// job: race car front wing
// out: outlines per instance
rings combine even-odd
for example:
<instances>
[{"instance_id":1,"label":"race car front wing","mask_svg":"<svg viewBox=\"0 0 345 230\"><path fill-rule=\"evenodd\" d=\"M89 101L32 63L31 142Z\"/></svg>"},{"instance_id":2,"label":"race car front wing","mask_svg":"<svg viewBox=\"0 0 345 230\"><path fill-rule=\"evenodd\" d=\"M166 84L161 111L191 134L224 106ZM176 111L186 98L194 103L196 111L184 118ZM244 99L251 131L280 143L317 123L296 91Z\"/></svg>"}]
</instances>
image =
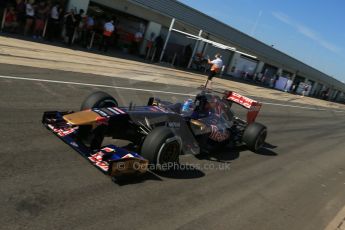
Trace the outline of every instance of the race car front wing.
<instances>
[{"instance_id":1,"label":"race car front wing","mask_svg":"<svg viewBox=\"0 0 345 230\"><path fill-rule=\"evenodd\" d=\"M72 112L66 112L50 111L43 114L42 122L48 130L52 131L54 134L66 143L104 173L109 175L115 177L131 174L142 174L146 172L148 167L148 160L145 159L137 153L114 145L109 145L101 147L98 151L93 151L82 142L77 135L79 126L74 126L66 122L62 117Z\"/></svg>"}]
</instances>

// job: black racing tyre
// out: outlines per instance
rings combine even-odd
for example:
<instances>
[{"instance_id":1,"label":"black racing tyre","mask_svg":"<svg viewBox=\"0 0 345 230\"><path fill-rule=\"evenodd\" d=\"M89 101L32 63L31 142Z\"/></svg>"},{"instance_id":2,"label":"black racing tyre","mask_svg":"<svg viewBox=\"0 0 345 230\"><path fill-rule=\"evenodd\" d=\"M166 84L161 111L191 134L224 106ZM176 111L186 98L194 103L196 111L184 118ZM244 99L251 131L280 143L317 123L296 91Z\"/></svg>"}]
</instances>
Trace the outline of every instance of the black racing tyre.
<instances>
[{"instance_id":1,"label":"black racing tyre","mask_svg":"<svg viewBox=\"0 0 345 230\"><path fill-rule=\"evenodd\" d=\"M97 150L101 149L102 143L104 139L105 135L106 127L104 126L99 126L93 130L92 133L92 139L90 141L90 146L91 150Z\"/></svg>"},{"instance_id":2,"label":"black racing tyre","mask_svg":"<svg viewBox=\"0 0 345 230\"><path fill-rule=\"evenodd\" d=\"M267 128L263 125L259 123L252 123L248 125L245 130L242 137L242 141L245 143L249 150L256 152L264 145L266 137L267 137Z\"/></svg>"},{"instance_id":3,"label":"black racing tyre","mask_svg":"<svg viewBox=\"0 0 345 230\"><path fill-rule=\"evenodd\" d=\"M114 98L110 95L102 91L98 91L91 94L85 99L81 106L81 110L83 110L95 108L114 107L118 107L118 103L115 98Z\"/></svg>"},{"instance_id":4,"label":"black racing tyre","mask_svg":"<svg viewBox=\"0 0 345 230\"><path fill-rule=\"evenodd\" d=\"M157 165L162 165L166 163L178 163L179 159L179 155L181 154L181 144L178 138L174 134L171 129L164 126L165 127L158 127L152 130L146 137L142 145L141 154L145 159L149 160L149 163Z\"/></svg>"}]
</instances>

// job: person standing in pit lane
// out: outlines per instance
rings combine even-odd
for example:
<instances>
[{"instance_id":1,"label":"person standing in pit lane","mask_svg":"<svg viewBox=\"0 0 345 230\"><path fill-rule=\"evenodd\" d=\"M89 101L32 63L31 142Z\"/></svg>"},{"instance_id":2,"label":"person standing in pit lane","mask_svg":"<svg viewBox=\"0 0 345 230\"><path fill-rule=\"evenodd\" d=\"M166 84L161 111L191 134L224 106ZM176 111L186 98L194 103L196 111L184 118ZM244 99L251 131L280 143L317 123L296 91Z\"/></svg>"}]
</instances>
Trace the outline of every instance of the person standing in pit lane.
<instances>
[{"instance_id":1,"label":"person standing in pit lane","mask_svg":"<svg viewBox=\"0 0 345 230\"><path fill-rule=\"evenodd\" d=\"M211 61L212 60L208 59L208 64L212 65L207 79L204 85L205 88L207 88L211 89L212 87L212 81L213 77L215 77L219 72L220 74L221 69L223 65L223 60L222 62L221 56L218 52L215 56L215 59Z\"/></svg>"},{"instance_id":2,"label":"person standing in pit lane","mask_svg":"<svg viewBox=\"0 0 345 230\"><path fill-rule=\"evenodd\" d=\"M35 4L35 0L29 0L26 4L26 18L24 30L24 35L28 35L29 32L31 32L34 22L35 18L35 11L36 5L33 4Z\"/></svg>"},{"instance_id":3,"label":"person standing in pit lane","mask_svg":"<svg viewBox=\"0 0 345 230\"><path fill-rule=\"evenodd\" d=\"M109 47L110 40L115 30L114 21L115 20L110 20L104 24L103 31L103 35L102 40L100 44L99 49L101 51L107 52Z\"/></svg>"},{"instance_id":4,"label":"person standing in pit lane","mask_svg":"<svg viewBox=\"0 0 345 230\"><path fill-rule=\"evenodd\" d=\"M76 20L75 15L75 11L76 10L72 9L64 16L65 22L64 20L65 28L65 36L67 37L68 41L67 40L68 46L71 46L73 41L73 37L75 32L75 26Z\"/></svg>"},{"instance_id":5,"label":"person standing in pit lane","mask_svg":"<svg viewBox=\"0 0 345 230\"><path fill-rule=\"evenodd\" d=\"M61 34L60 21L60 15L62 12L62 7L58 3L54 5L53 6L50 11L50 15L48 21L47 29L46 34L47 32L47 39L48 41L52 41L56 39L60 38Z\"/></svg>"},{"instance_id":6,"label":"person standing in pit lane","mask_svg":"<svg viewBox=\"0 0 345 230\"><path fill-rule=\"evenodd\" d=\"M305 84L303 88L302 94L301 97L304 97L307 93L309 89L309 85L307 84Z\"/></svg>"}]
</instances>

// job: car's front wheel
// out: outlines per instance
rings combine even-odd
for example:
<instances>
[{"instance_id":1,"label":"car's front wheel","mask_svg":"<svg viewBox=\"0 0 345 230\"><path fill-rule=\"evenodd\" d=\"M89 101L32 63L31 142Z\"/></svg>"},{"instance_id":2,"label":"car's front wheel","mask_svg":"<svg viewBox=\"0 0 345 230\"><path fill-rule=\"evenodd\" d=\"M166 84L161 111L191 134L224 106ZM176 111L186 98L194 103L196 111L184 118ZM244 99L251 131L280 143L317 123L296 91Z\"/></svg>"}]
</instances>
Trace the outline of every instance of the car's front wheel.
<instances>
[{"instance_id":1,"label":"car's front wheel","mask_svg":"<svg viewBox=\"0 0 345 230\"><path fill-rule=\"evenodd\" d=\"M98 91L91 94L85 99L81 106L81 110L83 110L95 108L114 107L118 107L118 103L115 98L108 94L102 91Z\"/></svg>"},{"instance_id":2,"label":"car's front wheel","mask_svg":"<svg viewBox=\"0 0 345 230\"><path fill-rule=\"evenodd\" d=\"M82 125L84 126L79 126L78 133L78 138L83 141L86 145L89 145L92 150L96 150L100 149L105 135L106 127L104 126L100 126L94 129L93 129L92 125ZM91 94L84 100L81 106L81 110L93 109L93 108L116 107L118 106L118 103L115 98L114 98L110 95L102 91L98 91Z\"/></svg>"},{"instance_id":3,"label":"car's front wheel","mask_svg":"<svg viewBox=\"0 0 345 230\"><path fill-rule=\"evenodd\" d=\"M169 163L179 163L179 156L181 153L181 140L174 134L170 128L164 127L157 127L150 132L146 137L142 145L141 150L141 155L148 160L152 164L167 167L163 164L169 165Z\"/></svg>"}]
</instances>

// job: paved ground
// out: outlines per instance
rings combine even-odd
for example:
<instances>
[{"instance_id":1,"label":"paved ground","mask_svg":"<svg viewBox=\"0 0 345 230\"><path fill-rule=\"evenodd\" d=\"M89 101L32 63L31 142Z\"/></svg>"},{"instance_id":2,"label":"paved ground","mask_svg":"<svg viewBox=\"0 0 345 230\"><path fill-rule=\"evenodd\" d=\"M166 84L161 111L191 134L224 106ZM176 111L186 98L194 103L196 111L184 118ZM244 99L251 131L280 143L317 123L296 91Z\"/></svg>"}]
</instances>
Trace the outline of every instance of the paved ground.
<instances>
[{"instance_id":1,"label":"paved ground","mask_svg":"<svg viewBox=\"0 0 345 230\"><path fill-rule=\"evenodd\" d=\"M100 228L121 229L197 229L320 229L324 229L345 204L345 175L344 134L345 122L344 113L341 108L322 110L313 110L301 107L310 107L310 104L296 106L291 102L284 102L285 107L268 98L261 114L258 120L269 127L268 148L259 155L242 149L227 150L210 156L183 156L181 161L205 166L212 165L219 170L204 169L167 175L150 175L142 180L120 185L114 183L41 125L40 119L44 111L58 109L63 110L78 109L83 98L92 91L104 90L112 94L124 105L132 101L137 104L144 103L146 97L156 95L165 99L178 100L195 91L195 87L184 87L168 84L142 82L135 80L53 70L9 65L0 65L0 75L17 77L17 79L0 77L0 134L1 138L0 159L0 213L0 229L96 229ZM147 92L133 88L148 89ZM177 92L172 94L157 91ZM78 82L78 84L69 84L65 82ZM101 85L113 86L106 89Z\"/></svg>"}]
</instances>

